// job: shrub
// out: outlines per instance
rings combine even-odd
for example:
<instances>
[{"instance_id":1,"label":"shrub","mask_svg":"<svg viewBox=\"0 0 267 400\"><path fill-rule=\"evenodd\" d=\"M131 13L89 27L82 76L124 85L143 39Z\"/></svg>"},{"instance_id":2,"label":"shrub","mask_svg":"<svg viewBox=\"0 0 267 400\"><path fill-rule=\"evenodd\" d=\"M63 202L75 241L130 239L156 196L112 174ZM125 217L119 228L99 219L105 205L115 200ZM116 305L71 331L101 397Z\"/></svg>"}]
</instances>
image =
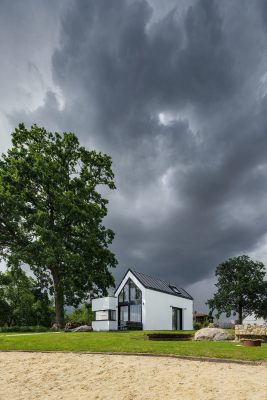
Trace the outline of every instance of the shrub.
<instances>
[{"instance_id":1,"label":"shrub","mask_svg":"<svg viewBox=\"0 0 267 400\"><path fill-rule=\"evenodd\" d=\"M196 321L194 321L193 326L194 330L198 330L202 328L202 324L200 322Z\"/></svg>"},{"instance_id":2,"label":"shrub","mask_svg":"<svg viewBox=\"0 0 267 400\"><path fill-rule=\"evenodd\" d=\"M47 332L50 330L46 327L42 326L9 326L11 327L3 326L5 327L0 327L0 332L6 332L4 333L13 332Z\"/></svg>"},{"instance_id":3,"label":"shrub","mask_svg":"<svg viewBox=\"0 0 267 400\"><path fill-rule=\"evenodd\" d=\"M80 308L76 309L69 314L66 318L66 322L77 323L83 325L85 324L90 326L93 319L93 313L89 304L85 304Z\"/></svg>"}]
</instances>

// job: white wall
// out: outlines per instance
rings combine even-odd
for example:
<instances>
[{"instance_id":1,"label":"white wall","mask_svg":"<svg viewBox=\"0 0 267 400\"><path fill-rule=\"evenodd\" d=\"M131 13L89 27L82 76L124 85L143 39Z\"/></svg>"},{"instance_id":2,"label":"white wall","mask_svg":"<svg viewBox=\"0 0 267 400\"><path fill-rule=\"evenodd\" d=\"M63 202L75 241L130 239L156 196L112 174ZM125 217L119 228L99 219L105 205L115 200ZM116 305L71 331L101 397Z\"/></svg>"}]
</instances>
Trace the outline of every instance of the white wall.
<instances>
[{"instance_id":1,"label":"white wall","mask_svg":"<svg viewBox=\"0 0 267 400\"><path fill-rule=\"evenodd\" d=\"M116 310L117 312L117 298L112 296L108 296L110 297L105 297L93 299L92 302L92 311L111 310Z\"/></svg>"},{"instance_id":2,"label":"white wall","mask_svg":"<svg viewBox=\"0 0 267 400\"><path fill-rule=\"evenodd\" d=\"M256 318L254 314L253 314L251 315L250 315L245 318L244 317L243 324L245 325L250 324L254 325L254 324L258 325L262 325L267 324L267 320L265 320L262 318Z\"/></svg>"},{"instance_id":3,"label":"white wall","mask_svg":"<svg viewBox=\"0 0 267 400\"><path fill-rule=\"evenodd\" d=\"M102 331L117 330L118 328L118 326L117 321L92 321L92 325L93 331Z\"/></svg>"},{"instance_id":4,"label":"white wall","mask_svg":"<svg viewBox=\"0 0 267 400\"><path fill-rule=\"evenodd\" d=\"M118 301L117 297L111 296L108 297L98 298L92 300L92 311L116 310L116 321L92 321L92 327L94 331L100 331L117 330L118 328Z\"/></svg>"},{"instance_id":5,"label":"white wall","mask_svg":"<svg viewBox=\"0 0 267 400\"><path fill-rule=\"evenodd\" d=\"M143 313L142 317L144 330L172 330L172 307L183 308L183 330L193 330L193 301L191 300L182 298L177 296L173 296L169 294L155 291L146 288L143 298Z\"/></svg>"}]
</instances>

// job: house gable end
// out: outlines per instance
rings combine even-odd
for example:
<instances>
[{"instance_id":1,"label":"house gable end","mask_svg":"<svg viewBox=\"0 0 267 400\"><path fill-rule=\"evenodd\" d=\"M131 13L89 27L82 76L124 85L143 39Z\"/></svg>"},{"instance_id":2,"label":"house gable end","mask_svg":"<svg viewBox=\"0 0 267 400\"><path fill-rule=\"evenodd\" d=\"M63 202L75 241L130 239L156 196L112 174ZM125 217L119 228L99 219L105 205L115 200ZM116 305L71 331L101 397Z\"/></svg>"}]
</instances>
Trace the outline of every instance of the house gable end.
<instances>
[{"instance_id":1,"label":"house gable end","mask_svg":"<svg viewBox=\"0 0 267 400\"><path fill-rule=\"evenodd\" d=\"M128 269L121 281L120 283L117 287L114 293L115 296L118 296L122 289L125 285L127 283L128 279L131 279L136 285L140 290L144 290L145 287L144 286L140 281L134 274L130 269Z\"/></svg>"}]
</instances>

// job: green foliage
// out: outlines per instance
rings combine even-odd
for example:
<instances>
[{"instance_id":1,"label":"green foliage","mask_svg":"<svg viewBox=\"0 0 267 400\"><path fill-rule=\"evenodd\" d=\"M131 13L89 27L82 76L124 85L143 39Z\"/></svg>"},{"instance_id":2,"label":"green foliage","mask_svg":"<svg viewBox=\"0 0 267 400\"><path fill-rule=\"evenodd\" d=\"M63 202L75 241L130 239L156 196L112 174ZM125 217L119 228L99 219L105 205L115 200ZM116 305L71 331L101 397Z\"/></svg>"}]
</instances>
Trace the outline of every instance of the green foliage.
<instances>
[{"instance_id":1,"label":"green foliage","mask_svg":"<svg viewBox=\"0 0 267 400\"><path fill-rule=\"evenodd\" d=\"M203 322L198 321L194 321L193 324L194 330L198 330L202 328L208 327L210 323L209 319L207 318L205 318Z\"/></svg>"},{"instance_id":2,"label":"green foliage","mask_svg":"<svg viewBox=\"0 0 267 400\"><path fill-rule=\"evenodd\" d=\"M48 332L49 330L49 328L45 326L4 326L5 327L0 327L0 332L3 333L29 333Z\"/></svg>"},{"instance_id":3,"label":"green foliage","mask_svg":"<svg viewBox=\"0 0 267 400\"><path fill-rule=\"evenodd\" d=\"M265 281L264 284L264 293L262 301L259 302L257 307L254 312L255 316L261 318L263 318L267 320L267 281Z\"/></svg>"},{"instance_id":4,"label":"green foliage","mask_svg":"<svg viewBox=\"0 0 267 400\"><path fill-rule=\"evenodd\" d=\"M194 320L193 325L194 330L199 330L203 327L201 323L199 321L195 321Z\"/></svg>"},{"instance_id":5,"label":"green foliage","mask_svg":"<svg viewBox=\"0 0 267 400\"><path fill-rule=\"evenodd\" d=\"M102 221L107 213L107 200L102 197L98 190L100 186L115 188L111 166L112 162L110 157L104 154L88 150L80 146L77 137L72 133L51 133L35 125L28 130L21 123L12 136L12 148L0 159L0 255L12 266L18 266L22 262L28 264L42 285L55 295L56 318L58 325L62 327L64 323L64 304L77 306L92 294L106 294L106 288L115 284L109 267L115 267L117 262L115 256L108 248L114 237L114 233L103 226Z\"/></svg>"},{"instance_id":6,"label":"green foliage","mask_svg":"<svg viewBox=\"0 0 267 400\"><path fill-rule=\"evenodd\" d=\"M50 301L46 292L42 292L38 286L36 281L29 277L20 269L16 268L6 272L7 273L0 273L0 325L4 325L11 326L16 325L20 326L35 325L44 325L50 327L54 316L54 312Z\"/></svg>"},{"instance_id":7,"label":"green foliage","mask_svg":"<svg viewBox=\"0 0 267 400\"><path fill-rule=\"evenodd\" d=\"M252 260L246 255L242 255L242 256L231 258L218 266L216 270L216 275L218 279L216 286L218 289L213 298L206 301L212 313L217 310L216 318L218 318L222 313L226 313L226 317L230 317L231 313L239 315L239 323L242 323L243 318L247 315L254 313L260 315L266 306L266 283L264 282L265 272L265 268L262 262Z\"/></svg>"},{"instance_id":8,"label":"green foliage","mask_svg":"<svg viewBox=\"0 0 267 400\"><path fill-rule=\"evenodd\" d=\"M69 322L73 322L81 324L87 324L85 325L91 324L91 323L93 319L94 315L89 304L84 304L82 307L74 310L66 317L66 321Z\"/></svg>"}]
</instances>

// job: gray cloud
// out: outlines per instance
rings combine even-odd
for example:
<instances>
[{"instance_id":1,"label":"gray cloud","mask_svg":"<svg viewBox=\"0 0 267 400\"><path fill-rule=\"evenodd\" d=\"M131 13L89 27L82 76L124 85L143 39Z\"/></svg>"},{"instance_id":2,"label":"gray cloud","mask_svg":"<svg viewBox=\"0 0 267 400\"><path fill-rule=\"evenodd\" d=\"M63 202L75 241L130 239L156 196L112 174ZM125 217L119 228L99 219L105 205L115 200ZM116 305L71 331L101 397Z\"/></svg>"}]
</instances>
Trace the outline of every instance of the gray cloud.
<instances>
[{"instance_id":1,"label":"gray cloud","mask_svg":"<svg viewBox=\"0 0 267 400\"><path fill-rule=\"evenodd\" d=\"M110 200L110 213L105 222L117 232L113 247L120 262L116 275L120 278L128 266L190 286L195 291L197 281L211 283L216 265L228 257L242 253L252 253L263 240L267 232L267 222L264 218L266 199L266 166L265 156L267 148L266 121L267 92L266 33L266 7L263 1L245 1L239 2L207 0L187 2L170 2L164 7L157 1L94 0L88 1L76 0L59 12L61 19L60 39L52 58L53 88L47 91L44 104L27 113L23 110L9 114L10 125L16 125L20 119L30 124L36 122L54 130L71 130L77 133L83 143L110 153L113 158L118 190L108 195Z\"/></svg>"}]
</instances>

